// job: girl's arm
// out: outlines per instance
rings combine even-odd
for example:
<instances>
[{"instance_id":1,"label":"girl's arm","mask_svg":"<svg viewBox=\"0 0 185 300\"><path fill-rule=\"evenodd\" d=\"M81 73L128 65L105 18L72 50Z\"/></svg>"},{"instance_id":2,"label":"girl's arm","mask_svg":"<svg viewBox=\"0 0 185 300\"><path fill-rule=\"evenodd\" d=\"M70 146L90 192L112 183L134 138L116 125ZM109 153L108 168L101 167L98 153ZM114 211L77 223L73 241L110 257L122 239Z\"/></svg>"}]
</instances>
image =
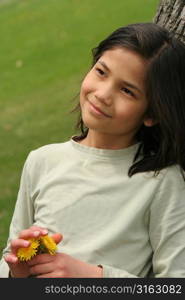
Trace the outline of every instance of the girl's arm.
<instances>
[{"instance_id":1,"label":"girl's arm","mask_svg":"<svg viewBox=\"0 0 185 300\"><path fill-rule=\"evenodd\" d=\"M157 194L155 200L152 204L151 208L151 212L149 233L152 247L154 251L153 260L153 271L156 277L174 277L185 278L185 183L177 165L172 167L168 168L161 186L160 190Z\"/></svg>"},{"instance_id":2,"label":"girl's arm","mask_svg":"<svg viewBox=\"0 0 185 300\"><path fill-rule=\"evenodd\" d=\"M6 247L3 251L3 256L11 252L10 242L13 240L18 238L20 232L26 228L29 228L33 223L33 215L34 213L33 204L30 198L30 190L29 173L29 169L32 162L31 161L31 154L30 154L27 159L24 166L21 178L20 187L17 200L15 207L14 212L10 226L9 236ZM9 268L3 257L2 258L0 262L0 278L7 278L9 275Z\"/></svg>"},{"instance_id":3,"label":"girl's arm","mask_svg":"<svg viewBox=\"0 0 185 300\"><path fill-rule=\"evenodd\" d=\"M28 262L29 270L30 274L38 278L102 278L102 268L98 266L82 261L64 253L58 253L54 255L46 254L41 254L36 256Z\"/></svg>"},{"instance_id":4,"label":"girl's arm","mask_svg":"<svg viewBox=\"0 0 185 300\"><path fill-rule=\"evenodd\" d=\"M164 170L164 177L162 183L161 181L160 189L153 200L150 210L150 219L148 231L151 244L153 251L152 263L153 271L153 277L160 278L164 277L169 278L185 278L185 183L177 165ZM132 274L124 270L105 265L103 265L103 277L116 277L127 278L138 277L134 274Z\"/></svg>"}]
</instances>

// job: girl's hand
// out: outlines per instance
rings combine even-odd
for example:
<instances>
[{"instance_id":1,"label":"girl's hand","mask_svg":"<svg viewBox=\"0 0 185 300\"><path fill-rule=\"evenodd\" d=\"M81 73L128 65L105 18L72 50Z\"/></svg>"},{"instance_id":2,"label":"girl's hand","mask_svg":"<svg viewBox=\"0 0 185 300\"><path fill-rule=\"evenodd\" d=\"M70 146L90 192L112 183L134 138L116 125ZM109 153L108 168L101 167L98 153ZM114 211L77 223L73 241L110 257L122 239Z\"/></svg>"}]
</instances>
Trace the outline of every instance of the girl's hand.
<instances>
[{"instance_id":1,"label":"girl's hand","mask_svg":"<svg viewBox=\"0 0 185 300\"><path fill-rule=\"evenodd\" d=\"M89 278L96 277L94 278L103 277L102 270L103 269L99 267L79 260L72 257L64 253L57 253L54 255L44 254L40 254L36 256L31 260L27 262L27 263L29 267L29 273L33 275L37 278L64 278L68 277L75 278Z\"/></svg>"},{"instance_id":2,"label":"girl's hand","mask_svg":"<svg viewBox=\"0 0 185 300\"><path fill-rule=\"evenodd\" d=\"M48 233L47 229L42 228L37 226L33 226L28 229L22 231L19 235L18 239L12 240L12 241L10 245L11 249L11 252L4 257L5 261L8 263L10 270L11 277L23 278L31 275L30 272L27 262L20 262L16 255L19 248L25 247L25 248L29 246L30 245L29 241L26 240L28 239L46 235ZM59 234L55 234L51 237L56 241L54 242L58 243L62 240L62 236Z\"/></svg>"}]
</instances>

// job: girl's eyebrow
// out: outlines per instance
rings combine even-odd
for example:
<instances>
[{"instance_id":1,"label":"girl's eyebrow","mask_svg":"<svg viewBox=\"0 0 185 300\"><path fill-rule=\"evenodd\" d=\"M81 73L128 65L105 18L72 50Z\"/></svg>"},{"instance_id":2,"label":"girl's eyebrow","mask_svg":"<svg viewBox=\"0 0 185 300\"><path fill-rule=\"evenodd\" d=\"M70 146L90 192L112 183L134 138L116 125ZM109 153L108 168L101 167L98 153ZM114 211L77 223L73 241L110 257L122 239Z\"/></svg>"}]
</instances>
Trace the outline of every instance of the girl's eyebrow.
<instances>
[{"instance_id":1,"label":"girl's eyebrow","mask_svg":"<svg viewBox=\"0 0 185 300\"><path fill-rule=\"evenodd\" d=\"M98 62L108 71L110 72L110 69L108 67L103 61L99 60Z\"/></svg>"},{"instance_id":2,"label":"girl's eyebrow","mask_svg":"<svg viewBox=\"0 0 185 300\"><path fill-rule=\"evenodd\" d=\"M131 83L127 81L123 80L122 79L122 83L128 87L129 87L136 90L140 93L142 94L142 92L138 87ZM111 71L106 64L106 63L101 60L99 60L98 63L100 63L108 72L112 72Z\"/></svg>"}]
</instances>

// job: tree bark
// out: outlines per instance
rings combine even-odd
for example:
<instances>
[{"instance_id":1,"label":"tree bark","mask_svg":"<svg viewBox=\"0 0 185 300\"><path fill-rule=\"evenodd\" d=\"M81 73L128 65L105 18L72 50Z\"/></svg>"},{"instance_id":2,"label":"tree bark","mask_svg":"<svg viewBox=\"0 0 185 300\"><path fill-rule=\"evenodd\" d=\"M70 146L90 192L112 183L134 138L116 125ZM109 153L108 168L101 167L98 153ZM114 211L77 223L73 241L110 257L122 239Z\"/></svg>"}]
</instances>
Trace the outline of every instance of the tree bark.
<instances>
[{"instance_id":1,"label":"tree bark","mask_svg":"<svg viewBox=\"0 0 185 300\"><path fill-rule=\"evenodd\" d=\"M159 25L165 28L169 31L175 34L176 37L185 43L185 0L161 0L156 14L153 21Z\"/></svg>"}]
</instances>

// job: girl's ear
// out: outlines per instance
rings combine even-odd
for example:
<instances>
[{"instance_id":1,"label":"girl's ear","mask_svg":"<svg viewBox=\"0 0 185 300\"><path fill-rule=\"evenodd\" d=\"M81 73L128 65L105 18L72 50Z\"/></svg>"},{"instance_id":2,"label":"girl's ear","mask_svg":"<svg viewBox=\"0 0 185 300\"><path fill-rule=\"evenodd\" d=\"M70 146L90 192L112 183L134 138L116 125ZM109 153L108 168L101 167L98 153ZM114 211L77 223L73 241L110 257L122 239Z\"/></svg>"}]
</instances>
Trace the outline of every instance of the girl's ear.
<instances>
[{"instance_id":1,"label":"girl's ear","mask_svg":"<svg viewBox=\"0 0 185 300\"><path fill-rule=\"evenodd\" d=\"M143 122L146 127L151 127L157 124L157 121L156 121L151 118L147 118L143 120L145 121Z\"/></svg>"}]
</instances>

